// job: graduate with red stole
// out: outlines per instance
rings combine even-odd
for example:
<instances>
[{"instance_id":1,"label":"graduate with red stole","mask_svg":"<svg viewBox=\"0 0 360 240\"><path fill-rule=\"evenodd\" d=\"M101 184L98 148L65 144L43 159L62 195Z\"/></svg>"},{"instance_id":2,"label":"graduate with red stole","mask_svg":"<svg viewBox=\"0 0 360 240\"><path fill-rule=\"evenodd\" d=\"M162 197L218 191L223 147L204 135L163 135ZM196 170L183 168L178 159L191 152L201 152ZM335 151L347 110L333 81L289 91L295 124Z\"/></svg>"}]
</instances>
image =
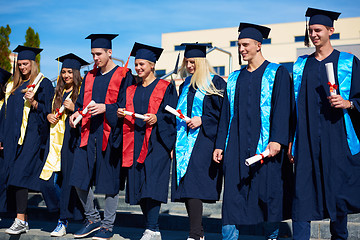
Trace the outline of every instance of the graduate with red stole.
<instances>
[{"instance_id":1,"label":"graduate with red stole","mask_svg":"<svg viewBox=\"0 0 360 240\"><path fill-rule=\"evenodd\" d=\"M347 226L347 214L360 212L360 145L359 141L360 131L360 60L352 54L338 51L331 45L330 37L335 33L334 20L338 19L340 13L318 9L308 8L305 15L310 18L306 30L305 45L309 46L309 36L312 43L315 47L315 52L309 55L300 56L293 66L293 76L296 105L294 117L295 122L293 127L294 137L288 152L289 157L295 166L295 192L292 215L294 239L310 239L310 226L311 221L330 218L330 225L331 239L347 239L348 235ZM328 64L332 65L335 83L331 83L327 73ZM336 88L336 96L329 92Z\"/></svg>"},{"instance_id":2,"label":"graduate with red stole","mask_svg":"<svg viewBox=\"0 0 360 240\"><path fill-rule=\"evenodd\" d=\"M168 81L156 78L154 74L155 63L161 55L163 49L150 46L138 43L135 43L130 56L135 56L135 69L142 81L135 85L128 87L126 95L121 104L122 108L118 109L118 117L124 118L123 133L123 159L122 166L127 172L126 201L132 205L140 204L142 210L145 217L146 229L141 240L149 239L156 240L161 240L158 223L158 219L161 203L167 203L171 162L170 155L174 145L176 133L175 126L175 116L165 110L165 106L168 105L175 108L177 103L177 94L175 86ZM130 116L124 116L124 110L140 114L144 114L147 118L144 120Z\"/></svg>"},{"instance_id":3,"label":"graduate with red stole","mask_svg":"<svg viewBox=\"0 0 360 240\"><path fill-rule=\"evenodd\" d=\"M118 35L112 34L91 34L85 39L91 39L91 50L96 68L87 73L83 81L75 107L75 109L79 109L70 118L70 126L74 127L74 121L81 114L83 117L79 126L81 130L81 139L74 153L74 163L70 178L70 184L75 186L85 211L86 220L82 228L73 235L77 238L84 237L93 232L97 231L93 239L110 239L113 235L113 227L116 215L116 210L118 202L118 194L120 187L120 181L121 151L114 146L115 129L121 127L121 122L117 117L116 111L119 107L120 98L124 97L126 88L135 82L130 70L126 67L119 67L111 60L112 52L112 45L111 40ZM95 207L93 202L94 198L92 187L94 185L96 193L105 194L105 201L104 218L102 221L98 211ZM88 107L88 111L86 114L82 113L92 100L96 103Z\"/></svg>"}]
</instances>

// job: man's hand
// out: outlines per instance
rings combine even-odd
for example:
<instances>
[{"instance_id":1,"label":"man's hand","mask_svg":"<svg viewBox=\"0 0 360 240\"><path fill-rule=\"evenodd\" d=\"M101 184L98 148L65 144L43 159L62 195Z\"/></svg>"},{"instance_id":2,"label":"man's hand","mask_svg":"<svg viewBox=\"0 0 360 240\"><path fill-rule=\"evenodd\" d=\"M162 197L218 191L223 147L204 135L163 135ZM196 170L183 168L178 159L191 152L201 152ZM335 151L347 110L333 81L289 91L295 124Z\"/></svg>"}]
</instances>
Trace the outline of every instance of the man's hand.
<instances>
[{"instance_id":1,"label":"man's hand","mask_svg":"<svg viewBox=\"0 0 360 240\"><path fill-rule=\"evenodd\" d=\"M223 150L221 149L215 149L213 153L213 159L216 163L220 163L222 161L223 157Z\"/></svg>"},{"instance_id":2,"label":"man's hand","mask_svg":"<svg viewBox=\"0 0 360 240\"><path fill-rule=\"evenodd\" d=\"M117 113L118 118L124 118L125 116L125 112L124 114L125 108L118 108Z\"/></svg>"},{"instance_id":3,"label":"man's hand","mask_svg":"<svg viewBox=\"0 0 360 240\"><path fill-rule=\"evenodd\" d=\"M149 118L143 120L145 121L145 122L150 125L154 125L157 121L157 116L154 114L147 113L143 115Z\"/></svg>"},{"instance_id":4,"label":"man's hand","mask_svg":"<svg viewBox=\"0 0 360 240\"><path fill-rule=\"evenodd\" d=\"M287 155L290 162L291 163L293 164L294 162L294 156L292 154L292 150L293 142L290 142L288 148Z\"/></svg>"},{"instance_id":5,"label":"man's hand","mask_svg":"<svg viewBox=\"0 0 360 240\"><path fill-rule=\"evenodd\" d=\"M266 149L264 150L269 149L269 156L267 157L273 157L275 156L280 152L281 148L281 144L280 144L276 142L270 142L266 148Z\"/></svg>"},{"instance_id":6,"label":"man's hand","mask_svg":"<svg viewBox=\"0 0 360 240\"><path fill-rule=\"evenodd\" d=\"M102 104L95 103L97 104L93 104L89 106L88 107L88 113L92 115L92 116L104 113L106 110L106 105L101 103Z\"/></svg>"},{"instance_id":7,"label":"man's hand","mask_svg":"<svg viewBox=\"0 0 360 240\"><path fill-rule=\"evenodd\" d=\"M345 100L340 96L342 95L332 95L334 96L329 96L328 98L330 103L332 107L337 108L346 109L351 107L350 101L349 100Z\"/></svg>"},{"instance_id":8,"label":"man's hand","mask_svg":"<svg viewBox=\"0 0 360 240\"><path fill-rule=\"evenodd\" d=\"M70 116L69 120L69 124L72 128L76 128L76 126L74 124L75 119L81 114L77 111L78 112L76 112Z\"/></svg>"}]
</instances>

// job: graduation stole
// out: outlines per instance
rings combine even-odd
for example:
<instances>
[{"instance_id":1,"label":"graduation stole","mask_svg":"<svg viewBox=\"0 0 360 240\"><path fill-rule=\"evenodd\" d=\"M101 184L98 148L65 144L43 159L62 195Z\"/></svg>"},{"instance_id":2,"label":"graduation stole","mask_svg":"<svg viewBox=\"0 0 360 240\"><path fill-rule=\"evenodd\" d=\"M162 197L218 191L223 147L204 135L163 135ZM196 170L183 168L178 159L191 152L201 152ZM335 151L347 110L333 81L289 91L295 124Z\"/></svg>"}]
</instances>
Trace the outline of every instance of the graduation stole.
<instances>
[{"instance_id":1,"label":"graduation stole","mask_svg":"<svg viewBox=\"0 0 360 240\"><path fill-rule=\"evenodd\" d=\"M4 99L3 99L1 100L0 101L0 111L4 103Z\"/></svg>"},{"instance_id":2,"label":"graduation stole","mask_svg":"<svg viewBox=\"0 0 360 240\"><path fill-rule=\"evenodd\" d=\"M60 117L58 122L55 125L53 124L50 125L50 141L49 152L44 166L42 171L40 175L40 178L44 180L49 180L52 175L53 172L59 172L61 169L61 151L63 143L64 136L65 130L65 121L67 117L66 111L64 109L64 111ZM71 93L66 97L66 99L64 100L70 99ZM52 105L54 104L55 96L54 96ZM64 89L63 94L66 93Z\"/></svg>"},{"instance_id":3,"label":"graduation stole","mask_svg":"<svg viewBox=\"0 0 360 240\"><path fill-rule=\"evenodd\" d=\"M340 52L338 63L337 73L339 86L339 91L341 96L344 100L348 100L349 98L351 86L353 62L354 55L344 52ZM355 131L350 117L348 113L347 109L343 109L343 113L347 138L347 142L352 155L354 155L360 152L360 143ZM300 90L303 72L308 55L304 55L299 57L295 63L293 67L294 90L295 94L296 110L297 112L297 103L298 95ZM292 151L293 155L296 153L296 139L298 128L296 126L295 136L294 138ZM298 113L297 116L298 119Z\"/></svg>"},{"instance_id":4,"label":"graduation stole","mask_svg":"<svg viewBox=\"0 0 360 240\"><path fill-rule=\"evenodd\" d=\"M123 160L122 167L130 167L133 165L134 153L134 133L135 117L131 116L124 116L123 133L123 149L122 154ZM170 82L160 79L150 96L148 108L148 113L156 114L164 97L167 88ZM145 134L141 150L139 156L137 160L138 163L144 163L148 152L148 145L152 130L153 126L146 124ZM126 93L126 110L128 111L135 112L134 107L133 99L136 91L137 85L132 85L127 88Z\"/></svg>"},{"instance_id":5,"label":"graduation stole","mask_svg":"<svg viewBox=\"0 0 360 240\"><path fill-rule=\"evenodd\" d=\"M256 151L256 154L261 154L266 148L268 144L270 132L270 124L271 104L272 94L276 73L280 65L273 63L269 63L266 68L263 74L262 79L261 85L260 108L261 127L259 139ZM229 137L231 122L233 118L234 110L234 102L236 86L237 80L240 73L244 68L243 68L234 72L229 75L227 86L227 93L229 101L230 107L230 118L227 136L226 139L225 151L226 149Z\"/></svg>"},{"instance_id":6,"label":"graduation stole","mask_svg":"<svg viewBox=\"0 0 360 240\"><path fill-rule=\"evenodd\" d=\"M200 128L190 129L187 133L187 123L183 120L176 118L177 136L175 144L176 153L175 151L176 157L177 185L179 185L181 179L186 173L189 162ZM177 107L177 111L181 111L182 114L187 114L187 98L189 90L191 79L191 75L185 79L183 90L179 98ZM201 117L203 112L203 100L206 94L198 89L196 91L193 102L191 114L191 118L196 116ZM210 74L211 80L214 75Z\"/></svg>"},{"instance_id":7,"label":"graduation stole","mask_svg":"<svg viewBox=\"0 0 360 240\"><path fill-rule=\"evenodd\" d=\"M19 145L22 145L24 140L27 127L28 123L28 117L31 109L31 105L28 100L24 100L24 107L23 111L22 122L20 132L20 136L18 142ZM12 88L13 88L13 80L12 80L10 81L9 81L6 88L5 99L5 103L7 106L7 101L10 96ZM45 77L43 76L39 81L32 91L35 94L39 87L42 81Z\"/></svg>"},{"instance_id":8,"label":"graduation stole","mask_svg":"<svg viewBox=\"0 0 360 240\"><path fill-rule=\"evenodd\" d=\"M125 76L129 68L122 67L118 67L115 71L110 80L107 90L105 100L105 104L112 104L117 102L117 100L122 80ZM94 81L98 70L98 68L95 68L88 73L85 79L85 85L83 102L83 106L87 106L92 99L92 94ZM90 125L91 115L87 114L83 116L81 128L81 140L80 147L83 147L87 145L90 131ZM106 114L104 114L103 133L102 147L102 151L106 151L108 140L110 134L111 128L106 118Z\"/></svg>"}]
</instances>

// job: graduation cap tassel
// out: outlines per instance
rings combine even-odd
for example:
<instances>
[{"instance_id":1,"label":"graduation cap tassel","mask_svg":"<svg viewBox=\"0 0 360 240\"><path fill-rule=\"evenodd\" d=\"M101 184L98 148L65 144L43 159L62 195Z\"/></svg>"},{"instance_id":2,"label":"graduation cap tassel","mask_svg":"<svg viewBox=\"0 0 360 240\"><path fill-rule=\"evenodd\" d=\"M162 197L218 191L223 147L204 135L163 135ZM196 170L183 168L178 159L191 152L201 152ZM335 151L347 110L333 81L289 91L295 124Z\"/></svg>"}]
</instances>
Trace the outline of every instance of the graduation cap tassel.
<instances>
[{"instance_id":1,"label":"graduation cap tassel","mask_svg":"<svg viewBox=\"0 0 360 240\"><path fill-rule=\"evenodd\" d=\"M306 26L305 33L304 44L306 47L310 47L310 43L308 29L308 24L306 19Z\"/></svg>"},{"instance_id":2,"label":"graduation cap tassel","mask_svg":"<svg viewBox=\"0 0 360 240\"><path fill-rule=\"evenodd\" d=\"M131 54L130 54L127 60L127 61L124 66L123 71L124 71L123 73L124 77L127 70L129 61Z\"/></svg>"},{"instance_id":3,"label":"graduation cap tassel","mask_svg":"<svg viewBox=\"0 0 360 240\"><path fill-rule=\"evenodd\" d=\"M241 66L242 65L241 56L240 52L238 50L238 57L239 65Z\"/></svg>"}]
</instances>

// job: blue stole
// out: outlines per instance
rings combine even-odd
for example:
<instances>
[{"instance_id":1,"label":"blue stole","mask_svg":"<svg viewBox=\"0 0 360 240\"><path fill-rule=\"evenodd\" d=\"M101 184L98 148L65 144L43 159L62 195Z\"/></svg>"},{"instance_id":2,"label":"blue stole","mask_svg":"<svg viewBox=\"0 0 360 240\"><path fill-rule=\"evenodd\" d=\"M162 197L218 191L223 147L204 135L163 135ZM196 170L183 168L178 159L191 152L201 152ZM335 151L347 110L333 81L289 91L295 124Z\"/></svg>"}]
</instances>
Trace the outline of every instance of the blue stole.
<instances>
[{"instance_id":1,"label":"blue stole","mask_svg":"<svg viewBox=\"0 0 360 240\"><path fill-rule=\"evenodd\" d=\"M177 185L179 185L181 179L186 173L189 162L192 152L194 146L200 129L200 127L194 129L190 129L187 133L187 126L186 121L176 117L177 136L175 144L176 154L176 161L177 181ZM194 98L192 107L191 118L197 116L201 117L203 112L203 100L206 94L198 89L197 88ZM180 110L185 116L187 113L187 98L189 90L190 85L191 75L185 79L185 80L183 89L178 101L177 110ZM209 77L213 78L212 73Z\"/></svg>"},{"instance_id":2,"label":"blue stole","mask_svg":"<svg viewBox=\"0 0 360 240\"><path fill-rule=\"evenodd\" d=\"M349 99L351 84L353 61L354 55L344 52L340 52L337 71L338 75L339 90L341 97L345 100ZM348 145L352 155L354 155L360 152L360 143L355 132L351 119L346 109L343 109L343 113L347 138ZM293 71L295 99L297 106L297 99L299 91L301 86L302 76L306 61L309 56L305 55L300 57L299 57L293 67L294 71ZM296 139L298 128L296 128L292 151L294 156L296 152Z\"/></svg>"},{"instance_id":3,"label":"blue stole","mask_svg":"<svg viewBox=\"0 0 360 240\"><path fill-rule=\"evenodd\" d=\"M266 149L269 140L270 122L271 102L273 87L275 79L276 73L280 65L273 63L269 63L264 72L262 78L261 86L260 109L261 125L261 129L258 143L256 151L256 155L262 153ZM244 68L243 68L230 74L228 78L227 87L227 92L230 108L230 117L228 131L225 144L225 151L228 143L231 123L233 118L234 110L234 102L236 86L237 80L240 73Z\"/></svg>"}]
</instances>

